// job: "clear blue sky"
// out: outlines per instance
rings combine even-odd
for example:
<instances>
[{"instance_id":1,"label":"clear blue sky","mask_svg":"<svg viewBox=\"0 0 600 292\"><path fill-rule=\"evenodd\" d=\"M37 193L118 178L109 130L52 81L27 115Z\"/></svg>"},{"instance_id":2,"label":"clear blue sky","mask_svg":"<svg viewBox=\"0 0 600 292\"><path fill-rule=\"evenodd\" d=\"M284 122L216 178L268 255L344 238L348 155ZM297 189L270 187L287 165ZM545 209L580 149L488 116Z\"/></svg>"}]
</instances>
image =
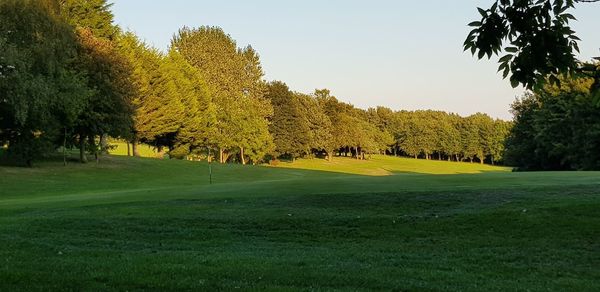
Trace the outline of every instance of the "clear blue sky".
<instances>
[{"instance_id":1,"label":"clear blue sky","mask_svg":"<svg viewBox=\"0 0 600 292\"><path fill-rule=\"evenodd\" d=\"M496 61L477 61L468 54L462 52L462 43L469 30L467 23L478 18L476 6L490 7L493 0L362 1L346 0L310 0L306 1L244 0L203 1L191 0L152 1L144 0L113 0L116 20L122 27L133 31L150 44L163 50L167 48L173 34L182 26L196 27L203 25L220 26L237 41L239 46L252 45L260 54L267 80L283 80L295 91L310 93L316 88L329 88L339 99L363 108L381 105L396 109L438 109L466 115L484 111L494 117L510 119L509 104L523 93L522 89L513 89L496 72ZM580 4L574 14L580 21L573 25L581 38L582 58L587 60L600 55L600 16L600 4Z\"/></svg>"}]
</instances>

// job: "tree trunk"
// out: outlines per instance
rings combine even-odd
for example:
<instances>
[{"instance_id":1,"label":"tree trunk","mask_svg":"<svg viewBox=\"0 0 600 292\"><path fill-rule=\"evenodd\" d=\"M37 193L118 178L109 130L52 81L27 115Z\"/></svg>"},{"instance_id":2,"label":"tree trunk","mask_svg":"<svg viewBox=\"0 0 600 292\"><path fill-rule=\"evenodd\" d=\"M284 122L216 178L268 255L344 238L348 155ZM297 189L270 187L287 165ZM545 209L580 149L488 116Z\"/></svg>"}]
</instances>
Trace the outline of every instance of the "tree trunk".
<instances>
[{"instance_id":1,"label":"tree trunk","mask_svg":"<svg viewBox=\"0 0 600 292\"><path fill-rule=\"evenodd\" d=\"M127 156L129 157L131 156L130 147L130 142L128 141L126 141L127 151Z\"/></svg>"},{"instance_id":2,"label":"tree trunk","mask_svg":"<svg viewBox=\"0 0 600 292\"><path fill-rule=\"evenodd\" d=\"M138 146L138 140L135 136L131 143L132 151L133 156L136 157L140 157Z\"/></svg>"},{"instance_id":3,"label":"tree trunk","mask_svg":"<svg viewBox=\"0 0 600 292\"><path fill-rule=\"evenodd\" d=\"M79 139L80 145L79 147L80 151L80 162L82 163L86 163L88 162L85 149L85 139L83 135L80 135Z\"/></svg>"},{"instance_id":4,"label":"tree trunk","mask_svg":"<svg viewBox=\"0 0 600 292\"><path fill-rule=\"evenodd\" d=\"M99 161L99 152L98 145L95 144L95 137L91 135L88 138L89 143L91 146L93 151L95 162L98 163Z\"/></svg>"},{"instance_id":5,"label":"tree trunk","mask_svg":"<svg viewBox=\"0 0 600 292\"><path fill-rule=\"evenodd\" d=\"M100 154L108 154L108 135L106 134L102 134L100 138Z\"/></svg>"},{"instance_id":6,"label":"tree trunk","mask_svg":"<svg viewBox=\"0 0 600 292\"><path fill-rule=\"evenodd\" d=\"M244 155L244 148L242 147L240 147L240 156L242 164L245 165L246 163Z\"/></svg>"},{"instance_id":7,"label":"tree trunk","mask_svg":"<svg viewBox=\"0 0 600 292\"><path fill-rule=\"evenodd\" d=\"M64 131L63 148L63 163L65 167L67 165L66 156L66 147L67 131L65 126Z\"/></svg>"},{"instance_id":8,"label":"tree trunk","mask_svg":"<svg viewBox=\"0 0 600 292\"><path fill-rule=\"evenodd\" d=\"M223 148L219 148L219 161L222 165L224 162L224 150Z\"/></svg>"}]
</instances>

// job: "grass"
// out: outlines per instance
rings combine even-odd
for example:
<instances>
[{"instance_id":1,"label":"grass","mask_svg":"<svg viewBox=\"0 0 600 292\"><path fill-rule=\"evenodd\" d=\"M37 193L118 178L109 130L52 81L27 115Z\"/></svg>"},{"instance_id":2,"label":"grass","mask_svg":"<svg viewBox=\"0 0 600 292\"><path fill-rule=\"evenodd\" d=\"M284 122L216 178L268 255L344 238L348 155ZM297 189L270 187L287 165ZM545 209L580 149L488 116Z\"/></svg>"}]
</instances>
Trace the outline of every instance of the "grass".
<instances>
[{"instance_id":1,"label":"grass","mask_svg":"<svg viewBox=\"0 0 600 292\"><path fill-rule=\"evenodd\" d=\"M402 158L389 156L373 155L369 160L358 160L345 157L335 157L331 162L320 159L310 159L298 160L294 162L284 162L279 164L278 167L298 169L303 169L345 173L375 176L385 176L397 173L441 174L468 174L488 172L506 172L511 170L511 168L486 165L475 163L461 163L431 160L427 161L408 158Z\"/></svg>"},{"instance_id":2,"label":"grass","mask_svg":"<svg viewBox=\"0 0 600 292\"><path fill-rule=\"evenodd\" d=\"M0 290L261 290L357 290L566 291L599 291L600 284L600 172L511 173L504 169L477 165L380 157L368 162L337 159L335 166L321 160L299 161L278 168L213 164L214 184L208 185L207 163L114 157L105 158L98 164L60 166L58 162L47 162L33 169L0 168Z\"/></svg>"},{"instance_id":3,"label":"grass","mask_svg":"<svg viewBox=\"0 0 600 292\"><path fill-rule=\"evenodd\" d=\"M120 141L110 141L109 145L113 148L109 151L111 155L123 156L127 156L128 154L127 146L126 142ZM160 158L158 153L155 148L145 144L139 144L138 149L140 157L149 158ZM132 151L130 144L130 151Z\"/></svg>"}]
</instances>

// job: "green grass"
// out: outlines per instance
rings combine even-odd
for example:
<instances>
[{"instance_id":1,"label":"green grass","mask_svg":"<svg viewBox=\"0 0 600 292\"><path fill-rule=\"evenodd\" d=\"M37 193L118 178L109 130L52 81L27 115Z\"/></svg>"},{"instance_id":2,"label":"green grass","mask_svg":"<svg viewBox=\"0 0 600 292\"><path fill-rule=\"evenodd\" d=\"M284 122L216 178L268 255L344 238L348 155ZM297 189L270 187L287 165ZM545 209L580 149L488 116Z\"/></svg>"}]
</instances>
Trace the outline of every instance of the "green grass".
<instances>
[{"instance_id":1,"label":"green grass","mask_svg":"<svg viewBox=\"0 0 600 292\"><path fill-rule=\"evenodd\" d=\"M441 174L468 174L488 172L506 172L511 170L511 168L486 165L475 163L460 163L444 161L428 160L430 161L379 155L373 155L369 160L358 160L346 157L334 157L331 162L321 159L310 159L298 160L294 162L284 162L279 164L278 167L336 172L375 176L385 176L397 173Z\"/></svg>"},{"instance_id":2,"label":"green grass","mask_svg":"<svg viewBox=\"0 0 600 292\"><path fill-rule=\"evenodd\" d=\"M31 290L232 290L351 290L507 291L600 291L600 172L511 173L505 169L467 164L378 157L369 162L339 159L331 171L319 171L330 164L321 160L300 161L280 168L213 164L214 184L209 185L207 163L119 157L106 157L98 164L60 166L58 162L48 162L31 169L0 167L0 291Z\"/></svg>"},{"instance_id":3,"label":"green grass","mask_svg":"<svg viewBox=\"0 0 600 292\"><path fill-rule=\"evenodd\" d=\"M118 141L112 141L108 144L113 147L109 151L111 155L124 156L128 156L127 146L126 142ZM155 148L145 144L139 144L138 149L140 157L149 158L160 158L158 153ZM132 152L130 144L130 150Z\"/></svg>"}]
</instances>

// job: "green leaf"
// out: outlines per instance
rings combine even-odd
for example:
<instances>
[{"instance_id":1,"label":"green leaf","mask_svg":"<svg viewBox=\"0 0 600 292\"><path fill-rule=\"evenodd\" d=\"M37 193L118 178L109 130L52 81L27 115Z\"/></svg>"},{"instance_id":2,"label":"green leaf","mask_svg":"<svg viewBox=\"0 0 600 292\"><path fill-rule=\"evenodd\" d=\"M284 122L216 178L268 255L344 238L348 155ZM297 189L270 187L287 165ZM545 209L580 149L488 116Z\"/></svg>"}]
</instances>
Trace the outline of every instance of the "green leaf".
<instances>
[{"instance_id":1,"label":"green leaf","mask_svg":"<svg viewBox=\"0 0 600 292\"><path fill-rule=\"evenodd\" d=\"M576 52L579 53L580 53L580 50L578 44L575 42L573 42L572 45Z\"/></svg>"},{"instance_id":2,"label":"green leaf","mask_svg":"<svg viewBox=\"0 0 600 292\"><path fill-rule=\"evenodd\" d=\"M513 60L511 59L515 56L511 54L508 54L499 59L499 62L503 63L507 63L508 61Z\"/></svg>"},{"instance_id":3,"label":"green leaf","mask_svg":"<svg viewBox=\"0 0 600 292\"><path fill-rule=\"evenodd\" d=\"M498 68L497 72L499 72L505 70L505 69L507 65L508 64L501 64Z\"/></svg>"},{"instance_id":4,"label":"green leaf","mask_svg":"<svg viewBox=\"0 0 600 292\"><path fill-rule=\"evenodd\" d=\"M480 50L478 54L478 58L481 59L485 56L486 53L484 52L486 51Z\"/></svg>"},{"instance_id":5,"label":"green leaf","mask_svg":"<svg viewBox=\"0 0 600 292\"><path fill-rule=\"evenodd\" d=\"M518 48L514 47L507 47L504 49L506 52L513 53L518 53Z\"/></svg>"},{"instance_id":6,"label":"green leaf","mask_svg":"<svg viewBox=\"0 0 600 292\"><path fill-rule=\"evenodd\" d=\"M593 96L593 100L594 104L598 107L600 107L600 89L596 89L592 92Z\"/></svg>"},{"instance_id":7,"label":"green leaf","mask_svg":"<svg viewBox=\"0 0 600 292\"><path fill-rule=\"evenodd\" d=\"M468 26L473 27L478 27L482 25L483 24L479 21L474 21L470 23L469 22Z\"/></svg>"},{"instance_id":8,"label":"green leaf","mask_svg":"<svg viewBox=\"0 0 600 292\"><path fill-rule=\"evenodd\" d=\"M477 8L482 17L487 17L487 13L486 10L483 9L478 7L479 8Z\"/></svg>"},{"instance_id":9,"label":"green leaf","mask_svg":"<svg viewBox=\"0 0 600 292\"><path fill-rule=\"evenodd\" d=\"M572 20L577 20L572 14L566 13L562 15L564 16L562 17L566 17L564 18Z\"/></svg>"},{"instance_id":10,"label":"green leaf","mask_svg":"<svg viewBox=\"0 0 600 292\"><path fill-rule=\"evenodd\" d=\"M514 88L517 88L520 84L520 82L513 77L515 76L511 77L510 82L511 82L511 86Z\"/></svg>"}]
</instances>

